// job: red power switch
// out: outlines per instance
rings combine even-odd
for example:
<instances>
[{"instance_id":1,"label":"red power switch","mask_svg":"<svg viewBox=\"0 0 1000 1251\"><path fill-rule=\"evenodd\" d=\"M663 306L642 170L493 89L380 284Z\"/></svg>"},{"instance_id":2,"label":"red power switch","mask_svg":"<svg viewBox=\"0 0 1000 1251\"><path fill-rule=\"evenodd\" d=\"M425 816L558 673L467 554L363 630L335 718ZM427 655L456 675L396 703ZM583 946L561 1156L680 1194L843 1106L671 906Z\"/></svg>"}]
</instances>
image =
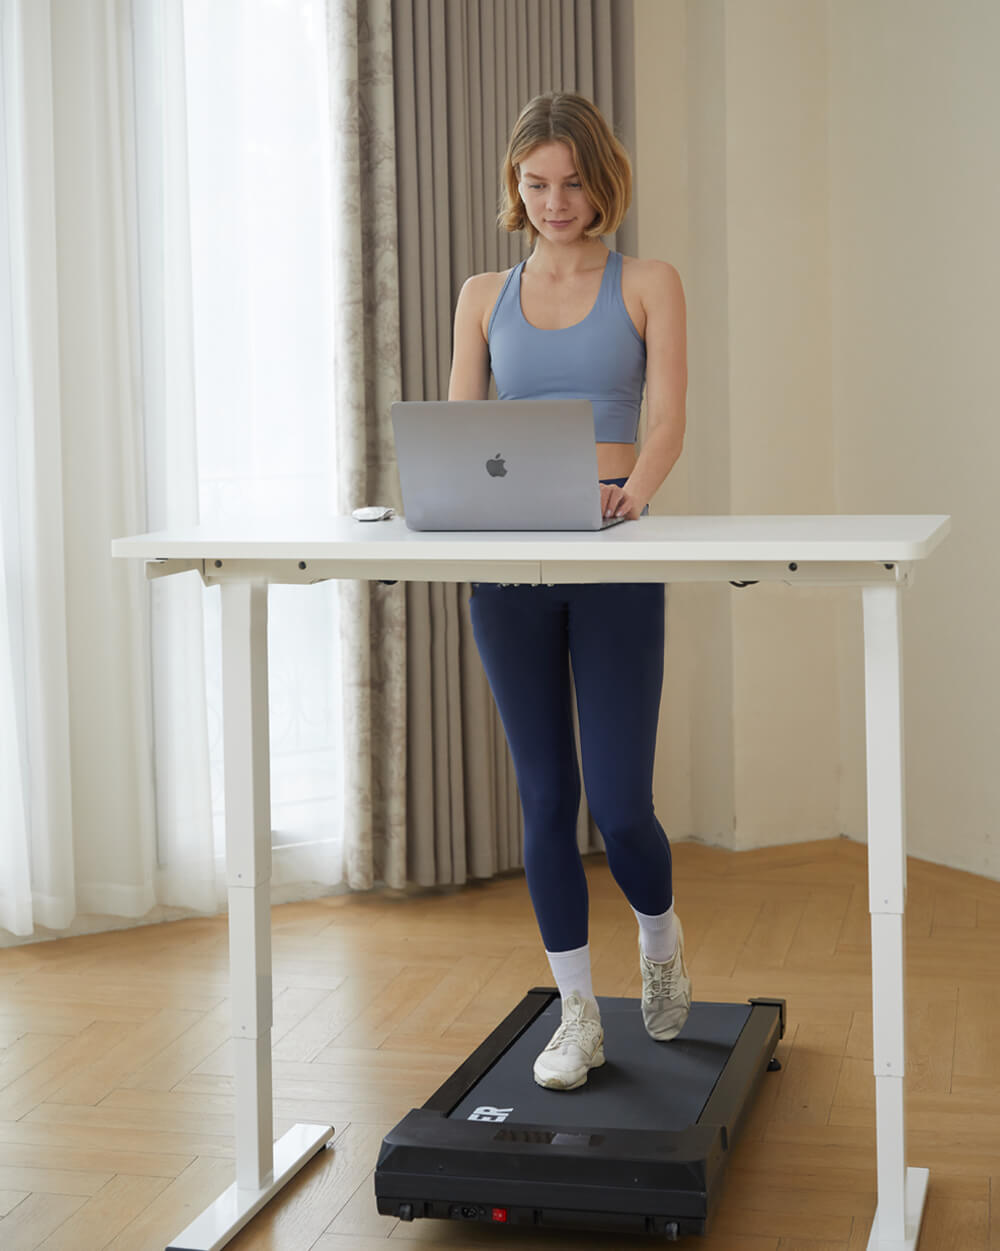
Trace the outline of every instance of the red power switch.
<instances>
[{"instance_id":1,"label":"red power switch","mask_svg":"<svg viewBox=\"0 0 1000 1251\"><path fill-rule=\"evenodd\" d=\"M507 1208L495 1207L492 1210L492 1222L503 1223L507 1222L508 1216L508 1212Z\"/></svg>"}]
</instances>

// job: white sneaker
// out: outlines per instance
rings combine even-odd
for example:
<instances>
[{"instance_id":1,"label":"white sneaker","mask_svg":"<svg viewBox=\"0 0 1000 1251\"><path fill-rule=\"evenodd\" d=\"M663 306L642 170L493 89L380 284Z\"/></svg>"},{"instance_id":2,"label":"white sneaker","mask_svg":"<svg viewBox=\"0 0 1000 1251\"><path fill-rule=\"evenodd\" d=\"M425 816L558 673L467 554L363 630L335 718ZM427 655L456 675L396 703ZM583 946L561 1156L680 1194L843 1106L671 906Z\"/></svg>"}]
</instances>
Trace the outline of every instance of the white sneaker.
<instances>
[{"instance_id":1,"label":"white sneaker","mask_svg":"<svg viewBox=\"0 0 1000 1251\"><path fill-rule=\"evenodd\" d=\"M571 1090L585 1084L590 1069L604 1064L603 1031L596 1002L587 999L574 990L562 1001L562 1021L549 1043L535 1061L533 1075L537 1084L550 1089Z\"/></svg>"},{"instance_id":2,"label":"white sneaker","mask_svg":"<svg viewBox=\"0 0 1000 1251\"><path fill-rule=\"evenodd\" d=\"M664 962L653 962L643 954L640 945L640 967L642 978L642 991L641 1010L647 1033L656 1040L669 1041L679 1034L689 1014L691 1003L691 982L685 965L683 931L679 920L677 920L677 948L671 960Z\"/></svg>"}]
</instances>

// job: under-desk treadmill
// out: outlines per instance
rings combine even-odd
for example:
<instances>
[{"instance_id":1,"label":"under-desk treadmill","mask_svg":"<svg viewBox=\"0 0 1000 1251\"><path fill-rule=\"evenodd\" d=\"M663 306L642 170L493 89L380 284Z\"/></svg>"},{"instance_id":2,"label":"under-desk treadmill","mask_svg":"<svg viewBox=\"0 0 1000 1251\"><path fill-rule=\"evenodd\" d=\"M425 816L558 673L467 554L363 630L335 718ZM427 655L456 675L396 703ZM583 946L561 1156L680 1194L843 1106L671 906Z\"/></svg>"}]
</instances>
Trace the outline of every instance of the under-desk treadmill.
<instances>
[{"instance_id":1,"label":"under-desk treadmill","mask_svg":"<svg viewBox=\"0 0 1000 1251\"><path fill-rule=\"evenodd\" d=\"M540 1227L646 1233L665 1239L704 1233L717 1203L727 1159L764 1073L779 1064L772 1056L786 1024L784 999L753 999L744 1004L694 1003L681 1035L665 1044L646 1035L637 999L599 998L605 1041L606 1064L590 1071L586 1085L572 1091L548 1091L532 1081L532 1063L561 1021L561 1002L555 989L535 988L521 1002L421 1108L412 1110L384 1139L374 1177L378 1212L405 1220L432 1218Z\"/></svg>"}]
</instances>

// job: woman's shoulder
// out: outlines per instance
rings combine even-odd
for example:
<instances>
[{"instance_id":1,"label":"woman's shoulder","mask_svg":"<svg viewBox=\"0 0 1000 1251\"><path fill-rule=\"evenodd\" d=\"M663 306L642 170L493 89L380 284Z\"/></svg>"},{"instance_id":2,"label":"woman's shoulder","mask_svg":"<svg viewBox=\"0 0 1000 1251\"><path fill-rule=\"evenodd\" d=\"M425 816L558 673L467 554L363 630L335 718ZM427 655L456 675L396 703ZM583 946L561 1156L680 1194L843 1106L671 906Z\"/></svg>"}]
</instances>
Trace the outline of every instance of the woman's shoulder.
<instances>
[{"instance_id":1,"label":"woman's shoulder","mask_svg":"<svg viewBox=\"0 0 1000 1251\"><path fill-rule=\"evenodd\" d=\"M486 299L492 294L494 301L513 270L515 266L503 271L489 271L473 275L467 278L463 286L463 290L467 289L470 295L477 299Z\"/></svg>"},{"instance_id":2,"label":"woman's shoulder","mask_svg":"<svg viewBox=\"0 0 1000 1251\"><path fill-rule=\"evenodd\" d=\"M663 285L677 282L681 279L678 270L670 262L657 259L642 259L622 254L623 277L627 274L634 282L644 285Z\"/></svg>"},{"instance_id":3,"label":"woman's shoulder","mask_svg":"<svg viewBox=\"0 0 1000 1251\"><path fill-rule=\"evenodd\" d=\"M489 271L470 276L463 285L460 298L470 303L482 327L485 339L490 316L505 283L516 266L503 271Z\"/></svg>"},{"instance_id":4,"label":"woman's shoulder","mask_svg":"<svg viewBox=\"0 0 1000 1251\"><path fill-rule=\"evenodd\" d=\"M683 290L680 275L676 267L669 262L657 259L642 259L622 255L622 282L623 290L639 300L646 313L655 305L670 304L679 300L683 303Z\"/></svg>"}]
</instances>

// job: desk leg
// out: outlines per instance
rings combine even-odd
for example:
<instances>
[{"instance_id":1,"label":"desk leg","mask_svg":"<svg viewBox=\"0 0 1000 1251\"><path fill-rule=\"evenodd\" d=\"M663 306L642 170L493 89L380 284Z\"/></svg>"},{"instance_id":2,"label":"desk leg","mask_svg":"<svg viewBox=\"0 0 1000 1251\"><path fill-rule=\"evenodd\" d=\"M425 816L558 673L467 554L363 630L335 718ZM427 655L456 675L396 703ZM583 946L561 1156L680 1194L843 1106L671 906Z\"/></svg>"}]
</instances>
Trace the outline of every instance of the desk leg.
<instances>
[{"instance_id":1,"label":"desk leg","mask_svg":"<svg viewBox=\"0 0 1000 1251\"><path fill-rule=\"evenodd\" d=\"M929 1170L906 1167L904 1096L905 1057L904 922L906 876L900 628L900 591L896 586L886 585L863 589L865 654L869 893L872 937L873 1047L876 1094L877 1204L867 1251L914 1251L918 1243Z\"/></svg>"},{"instance_id":2,"label":"desk leg","mask_svg":"<svg viewBox=\"0 0 1000 1251\"><path fill-rule=\"evenodd\" d=\"M215 1251L224 1246L331 1137L334 1129L326 1125L297 1124L275 1143L273 1137L271 1049L272 1000L270 913L271 843L269 768L267 660L267 583L225 583L221 585L222 617L226 829L236 1140L236 1181L171 1243L166 1251Z\"/></svg>"}]
</instances>

